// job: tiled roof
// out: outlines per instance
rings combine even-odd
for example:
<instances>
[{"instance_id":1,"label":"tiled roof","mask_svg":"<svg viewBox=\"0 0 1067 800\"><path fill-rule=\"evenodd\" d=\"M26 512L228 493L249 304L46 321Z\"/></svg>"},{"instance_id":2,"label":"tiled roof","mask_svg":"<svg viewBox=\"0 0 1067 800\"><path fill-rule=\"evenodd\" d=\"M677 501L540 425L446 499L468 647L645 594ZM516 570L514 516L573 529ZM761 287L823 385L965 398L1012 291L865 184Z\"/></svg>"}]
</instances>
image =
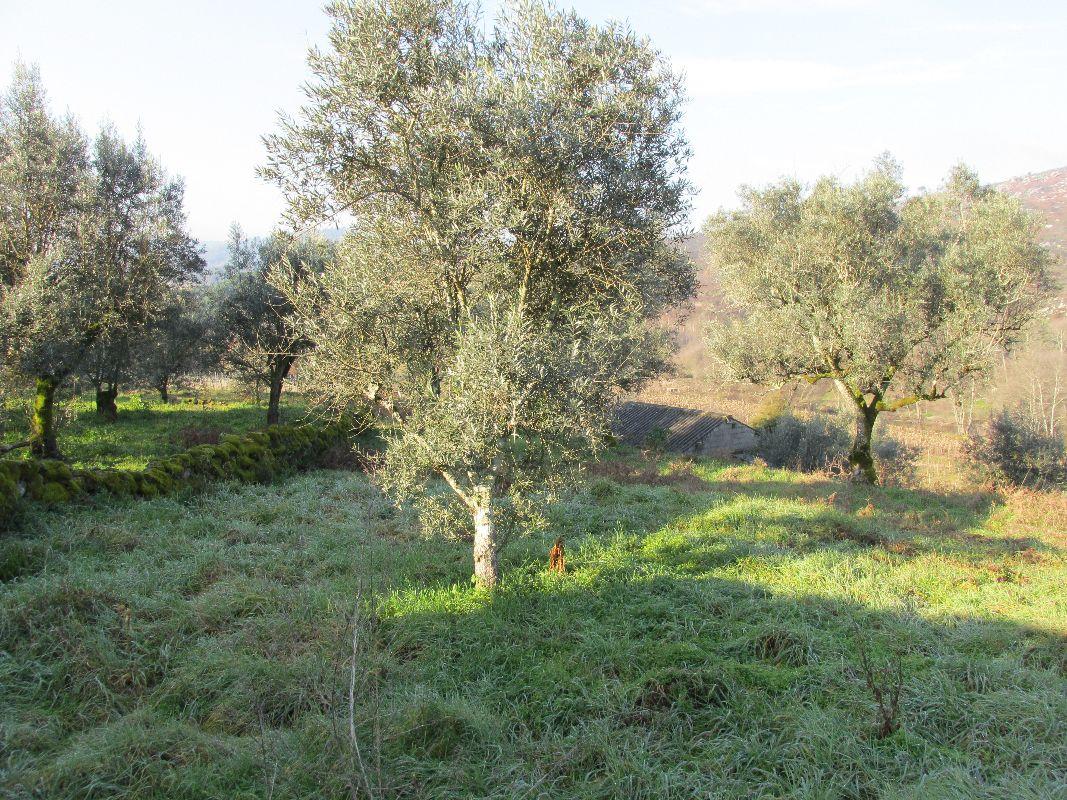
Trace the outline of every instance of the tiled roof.
<instances>
[{"instance_id":1,"label":"tiled roof","mask_svg":"<svg viewBox=\"0 0 1067 800\"><path fill-rule=\"evenodd\" d=\"M666 431L666 439L663 446L666 451L689 452L700 444L708 441L710 435L722 424L727 421L738 422L729 416L704 411L636 401L621 403L616 411L612 427L613 434L626 444L639 447L644 445L648 436L656 430Z\"/></svg>"}]
</instances>

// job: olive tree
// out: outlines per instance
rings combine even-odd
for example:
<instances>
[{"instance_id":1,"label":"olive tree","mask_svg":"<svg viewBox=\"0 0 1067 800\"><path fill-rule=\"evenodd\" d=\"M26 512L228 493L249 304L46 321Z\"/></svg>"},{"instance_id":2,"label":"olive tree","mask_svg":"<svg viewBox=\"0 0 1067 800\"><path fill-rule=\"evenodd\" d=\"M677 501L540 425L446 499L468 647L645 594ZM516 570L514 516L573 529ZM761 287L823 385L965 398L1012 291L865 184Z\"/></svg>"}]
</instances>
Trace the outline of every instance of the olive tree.
<instances>
[{"instance_id":1,"label":"olive tree","mask_svg":"<svg viewBox=\"0 0 1067 800\"><path fill-rule=\"evenodd\" d=\"M900 181L898 165L884 156L867 175L851 185L826 176L808 190L790 179L763 189L743 188L741 209L712 216L706 224L709 252L723 275L723 286L739 307L736 318L710 326L710 347L736 378L763 383L829 379L855 413L856 427L850 458L856 479L875 482L876 472L870 444L878 414L945 397L958 384L986 372L997 354L1013 347L1034 317L1049 286L1048 256L1035 239L1035 224L1016 200L982 185L965 167L957 167L940 190L908 197Z\"/></svg>"},{"instance_id":2,"label":"olive tree","mask_svg":"<svg viewBox=\"0 0 1067 800\"><path fill-rule=\"evenodd\" d=\"M200 368L216 364L217 354L213 334L216 322L215 309L208 291L198 285L171 289L166 300L147 326L133 342L132 374L135 380L142 381L158 391L161 403L169 403L171 389L176 381Z\"/></svg>"},{"instance_id":3,"label":"olive tree","mask_svg":"<svg viewBox=\"0 0 1067 800\"><path fill-rule=\"evenodd\" d=\"M30 444L36 455L58 456L54 422L54 399L60 384L79 367L98 333L95 306L100 299L88 250L92 200L90 166L86 139L71 118L60 120L52 117L37 69L17 64L11 86L0 101L0 356L8 384L19 385L24 375L35 383L35 395Z\"/></svg>"},{"instance_id":4,"label":"olive tree","mask_svg":"<svg viewBox=\"0 0 1067 800\"><path fill-rule=\"evenodd\" d=\"M113 129L105 126L96 139L92 163L92 201L90 227L90 252L100 284L98 294L105 300L97 307L99 331L82 371L95 387L97 414L112 422L117 416L116 400L120 382L131 377L135 346L160 314L175 288L198 280L204 266L198 243L185 232L184 189L182 182L167 177L140 137L132 143L125 142Z\"/></svg>"},{"instance_id":5,"label":"olive tree","mask_svg":"<svg viewBox=\"0 0 1067 800\"><path fill-rule=\"evenodd\" d=\"M680 128L681 82L651 45L621 25L593 26L577 16L531 2L506 9L489 32L472 6L447 0L333 2L329 50L309 56L314 75L304 110L267 141L270 158L263 172L285 191L295 225L345 212L352 224L334 262L290 296L300 332L315 345L302 364L302 378L336 411L371 402L394 422L381 476L398 497L411 496L439 480L448 485L472 516L475 579L486 585L497 583L502 518L509 510L562 482L605 438L610 407L619 390L633 387L665 367L671 339L651 322L693 293L693 264L677 248L687 218L689 188L684 172L689 150Z\"/></svg>"},{"instance_id":6,"label":"olive tree","mask_svg":"<svg viewBox=\"0 0 1067 800\"><path fill-rule=\"evenodd\" d=\"M9 384L30 378L36 384L30 445L37 455L58 456L54 420L55 394L69 377L88 368L101 389L106 379L115 380L114 365L126 361L129 332L143 326L160 300L166 286L192 278L203 266L195 243L184 232L182 183L166 179L140 140L131 146L105 127L91 152L84 137L72 119L53 119L37 70L17 65L12 86L0 104L0 314L3 365Z\"/></svg>"},{"instance_id":7,"label":"olive tree","mask_svg":"<svg viewBox=\"0 0 1067 800\"><path fill-rule=\"evenodd\" d=\"M245 381L268 386L267 425L277 424L280 420L280 399L284 383L297 359L309 346L308 340L294 325L292 307L284 289L295 290L311 276L321 271L332 255L333 245L319 235L296 237L277 232L264 239L247 239L236 225L231 229L230 256L223 279L218 288L221 293L219 319L223 363ZM273 270L282 288L277 288L267 280Z\"/></svg>"}]
</instances>

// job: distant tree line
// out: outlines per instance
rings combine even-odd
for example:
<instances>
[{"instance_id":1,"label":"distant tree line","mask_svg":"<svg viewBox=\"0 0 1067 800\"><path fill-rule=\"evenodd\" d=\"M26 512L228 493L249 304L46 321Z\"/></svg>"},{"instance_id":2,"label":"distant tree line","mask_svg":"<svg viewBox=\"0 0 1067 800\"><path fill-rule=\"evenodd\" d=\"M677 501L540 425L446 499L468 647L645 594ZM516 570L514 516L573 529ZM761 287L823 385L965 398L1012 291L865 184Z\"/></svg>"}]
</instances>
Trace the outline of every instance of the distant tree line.
<instances>
[{"instance_id":1,"label":"distant tree line","mask_svg":"<svg viewBox=\"0 0 1067 800\"><path fill-rule=\"evenodd\" d=\"M268 424L278 422L281 387L305 343L290 330L285 296L268 283L268 274L275 269L297 284L307 272L321 270L333 247L321 238L274 235L262 241L245 239L235 230L230 262L220 281L205 285L202 249L186 230L183 183L166 173L140 136L126 142L112 126L104 126L91 141L72 118L52 114L37 69L17 64L12 84L0 101L0 367L6 392L33 391L30 445L35 455L57 458L56 399L76 378L88 382L95 390L97 412L104 421L116 420L119 389L129 385L151 385L167 403L174 381L194 371L222 370L269 387Z\"/></svg>"}]
</instances>

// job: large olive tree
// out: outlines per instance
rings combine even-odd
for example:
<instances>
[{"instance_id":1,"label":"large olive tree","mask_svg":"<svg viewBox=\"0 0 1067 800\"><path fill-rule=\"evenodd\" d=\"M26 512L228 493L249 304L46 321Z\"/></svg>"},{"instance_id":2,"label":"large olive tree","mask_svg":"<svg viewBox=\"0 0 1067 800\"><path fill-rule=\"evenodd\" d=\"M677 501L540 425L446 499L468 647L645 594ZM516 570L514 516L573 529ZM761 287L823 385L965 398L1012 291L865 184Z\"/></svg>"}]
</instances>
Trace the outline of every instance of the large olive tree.
<instances>
[{"instance_id":1,"label":"large olive tree","mask_svg":"<svg viewBox=\"0 0 1067 800\"><path fill-rule=\"evenodd\" d=\"M876 472L871 450L872 435L879 413L895 411L920 401L942 399L954 386L987 370L996 355L1013 346L1038 311L1049 286L1048 256L1035 239L1035 224L1016 200L980 184L967 168L957 167L939 191L906 197L896 164L884 156L866 176L849 185L824 177L808 190L790 179L764 189L743 188L741 209L713 216L706 225L709 252L722 273L724 290L737 302L738 317L711 326L711 347L737 378L763 383L829 379L855 412L856 428L850 459L858 479L875 482Z\"/></svg>"},{"instance_id":2,"label":"large olive tree","mask_svg":"<svg viewBox=\"0 0 1067 800\"><path fill-rule=\"evenodd\" d=\"M98 401L114 410L114 382L128 358L130 333L143 328L162 302L167 288L194 278L203 265L196 243L185 233L182 182L168 179L139 140L129 145L109 128L102 130L91 151L73 119L57 120L51 114L37 70L17 65L12 86L0 103L0 333L2 364L9 383L17 385L27 379L35 383L31 446L38 455L58 456L54 420L55 393L71 375L87 370L98 383Z\"/></svg>"},{"instance_id":3,"label":"large olive tree","mask_svg":"<svg viewBox=\"0 0 1067 800\"><path fill-rule=\"evenodd\" d=\"M216 337L217 307L209 288L197 285L170 289L165 301L148 324L133 341L131 367L133 380L144 382L157 390L162 403L167 404L174 384L198 369L204 370L215 367L219 360Z\"/></svg>"},{"instance_id":4,"label":"large olive tree","mask_svg":"<svg viewBox=\"0 0 1067 800\"><path fill-rule=\"evenodd\" d=\"M164 310L174 291L199 280L204 264L198 243L185 231L184 190L183 182L168 177L140 137L131 143L123 140L113 128L104 127L95 141L92 162L92 198L88 256L93 261L99 286L97 293L103 300L97 307L99 332L82 369L95 388L97 413L106 420L113 421L117 416L116 400L121 382L130 378L135 369L136 346Z\"/></svg>"},{"instance_id":5,"label":"large olive tree","mask_svg":"<svg viewBox=\"0 0 1067 800\"><path fill-rule=\"evenodd\" d=\"M688 298L694 287L693 265L675 248L687 216L686 144L680 129L681 82L651 45L620 25L597 26L534 2L507 9L488 33L473 7L449 0L333 2L329 51L311 53L312 81L304 111L267 140L271 159L263 172L282 186L297 224L344 211L352 223L335 262L301 291L288 292L301 330L316 347L302 363L303 376L337 409L372 401L396 422L382 476L401 497L425 488L430 478L442 478L467 507L474 523L474 573L483 585L498 581L499 518L512 504L542 491L601 442L614 394L661 370L670 348L667 336L649 323L667 308Z\"/></svg>"}]
</instances>

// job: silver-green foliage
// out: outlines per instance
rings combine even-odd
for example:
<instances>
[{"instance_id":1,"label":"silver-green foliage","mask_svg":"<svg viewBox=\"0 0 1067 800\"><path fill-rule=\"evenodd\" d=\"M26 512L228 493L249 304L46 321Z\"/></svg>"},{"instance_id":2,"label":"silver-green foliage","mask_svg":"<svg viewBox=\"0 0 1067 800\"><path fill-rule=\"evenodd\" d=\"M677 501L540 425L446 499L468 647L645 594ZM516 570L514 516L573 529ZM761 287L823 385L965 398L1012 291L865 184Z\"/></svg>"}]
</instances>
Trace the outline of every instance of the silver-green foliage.
<instances>
[{"instance_id":1,"label":"silver-green foliage","mask_svg":"<svg viewBox=\"0 0 1067 800\"><path fill-rule=\"evenodd\" d=\"M37 70L17 64L12 83L0 104L0 192L4 199L0 206L0 280L5 368L20 367L30 374L69 373L85 348L93 313L80 299L93 289L92 271L83 247L92 199L90 160L85 138L71 117L61 120L52 117Z\"/></svg>"},{"instance_id":2,"label":"silver-green foliage","mask_svg":"<svg viewBox=\"0 0 1067 800\"><path fill-rule=\"evenodd\" d=\"M288 298L288 293L298 292L309 277L320 272L333 256L334 245L320 236L293 237L277 232L263 239L248 239L235 224L231 230L230 257L223 279L216 288L218 337L223 364L241 379L250 383L265 384L269 390L267 424L277 423L280 418L279 402L283 384L296 360L311 344L293 322L293 307ZM268 279L272 274L280 288L276 288Z\"/></svg>"},{"instance_id":3,"label":"silver-green foliage","mask_svg":"<svg viewBox=\"0 0 1067 800\"><path fill-rule=\"evenodd\" d=\"M165 330L153 324L162 316L177 289L199 279L204 266L198 243L185 231L184 187L181 181L168 177L157 160L150 155L142 137L127 143L113 128L104 127L95 140L92 161L92 200L89 232L86 245L99 285L96 293L101 299L95 310L97 335L83 367L88 379L113 402L120 381L132 377L138 341L150 332L161 334Z\"/></svg>"},{"instance_id":4,"label":"silver-green foliage","mask_svg":"<svg viewBox=\"0 0 1067 800\"><path fill-rule=\"evenodd\" d=\"M993 357L1014 345L1038 312L1049 285L1048 256L1035 239L1035 224L1015 199L983 186L965 167L956 168L940 191L906 197L897 165L886 157L858 182L847 186L830 177L820 179L809 191L791 179L763 189L744 188L740 211L715 215L707 223L710 251L723 274L723 285L743 311L739 319L711 326L711 346L737 379L780 384L796 379L831 379L856 414L856 437L850 458L859 476L874 480L871 436L878 414L922 401L942 398L961 381L987 371Z\"/></svg>"},{"instance_id":5,"label":"silver-green foliage","mask_svg":"<svg viewBox=\"0 0 1067 800\"><path fill-rule=\"evenodd\" d=\"M10 88L0 102L0 279L0 356L6 377L18 385L36 379L38 412L35 416L34 448L45 455L57 455L51 409L55 392L69 376L86 365L89 354L146 322L167 287L195 275L203 265L195 242L184 232L183 184L167 178L139 140L131 146L106 127L101 133L92 152L74 120L53 117L37 70L18 65Z\"/></svg>"},{"instance_id":6,"label":"silver-green foliage","mask_svg":"<svg viewBox=\"0 0 1067 800\"><path fill-rule=\"evenodd\" d=\"M370 401L388 410L398 426L386 458L385 482L402 496L417 493L431 476L443 477L470 511L476 523L475 572L487 584L497 580L495 518L505 509L559 481L604 436L606 410L618 388L633 386L661 368L669 351L669 338L647 323L693 291L693 267L674 247L686 220L689 187L683 172L690 151L679 127L682 83L648 42L619 25L593 26L577 16L534 3L510 6L487 33L476 9L450 0L353 1L332 3L330 48L309 57L315 75L304 111L267 140L270 159L264 170L288 195L293 221L301 223L344 211L353 223L334 263L301 291L286 290L304 335L314 344L301 373L336 409Z\"/></svg>"}]
</instances>

